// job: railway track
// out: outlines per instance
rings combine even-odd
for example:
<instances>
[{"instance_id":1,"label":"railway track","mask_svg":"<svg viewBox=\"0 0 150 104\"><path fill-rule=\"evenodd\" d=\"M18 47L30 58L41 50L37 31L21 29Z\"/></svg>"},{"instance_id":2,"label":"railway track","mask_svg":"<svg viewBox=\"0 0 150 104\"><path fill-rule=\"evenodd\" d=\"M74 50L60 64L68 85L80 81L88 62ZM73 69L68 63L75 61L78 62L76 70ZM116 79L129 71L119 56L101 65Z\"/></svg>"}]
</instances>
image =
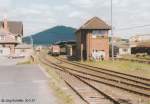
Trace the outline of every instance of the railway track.
<instances>
[{"instance_id":1,"label":"railway track","mask_svg":"<svg viewBox=\"0 0 150 104\"><path fill-rule=\"evenodd\" d=\"M59 70L57 71L60 75L65 81L70 88L78 95L79 95L82 100L87 104L123 104L125 103L121 103L112 97L100 90L95 87L89 83L78 76L65 69L64 67L60 66L57 64L47 60L40 59L41 62L53 68Z\"/></svg>"},{"instance_id":2,"label":"railway track","mask_svg":"<svg viewBox=\"0 0 150 104\"><path fill-rule=\"evenodd\" d=\"M90 70L88 66L88 68L86 67L84 67L84 69L77 70L77 68L75 69L67 67L61 66L63 67L70 71L71 72L85 79L91 80L96 82L105 84L111 86L119 88L133 93L148 97L150 97L150 87L148 82L147 81L146 79L146 81L147 83L145 83L141 81L133 79L132 80L128 78L124 77L116 76L115 74L115 78L113 74L103 73L101 74L102 73L96 70L97 71L93 73L93 68L92 70L92 72L90 67ZM61 59L61 61L65 62L66 61ZM98 73L100 74L96 74L97 73ZM90 71L88 71L89 69ZM69 63L70 65L70 62ZM78 65L79 67L79 64ZM104 75L105 74L107 75Z\"/></svg>"},{"instance_id":3,"label":"railway track","mask_svg":"<svg viewBox=\"0 0 150 104\"><path fill-rule=\"evenodd\" d=\"M74 62L68 61L65 59L59 58L55 58L58 60L69 64L74 65L79 67L88 69L99 73L102 73L113 76L127 80L134 81L132 82L140 83L146 85L150 87L150 79L141 77L139 76L132 75L119 72L110 70L108 69L101 68L85 64L80 63L78 62Z\"/></svg>"},{"instance_id":4,"label":"railway track","mask_svg":"<svg viewBox=\"0 0 150 104\"><path fill-rule=\"evenodd\" d=\"M132 59L120 58L116 58L116 60L120 60L129 61L141 63L150 64L150 60L148 59L142 60L142 58L140 58L141 60L136 59Z\"/></svg>"}]
</instances>

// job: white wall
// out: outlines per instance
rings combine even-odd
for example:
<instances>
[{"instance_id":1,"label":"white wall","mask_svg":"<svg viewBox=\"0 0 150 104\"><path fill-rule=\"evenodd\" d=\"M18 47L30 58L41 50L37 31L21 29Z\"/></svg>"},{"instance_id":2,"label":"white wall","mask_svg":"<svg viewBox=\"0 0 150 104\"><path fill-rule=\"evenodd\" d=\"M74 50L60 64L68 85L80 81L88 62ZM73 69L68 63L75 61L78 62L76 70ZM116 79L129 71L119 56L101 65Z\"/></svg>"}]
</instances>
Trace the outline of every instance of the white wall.
<instances>
[{"instance_id":1,"label":"white wall","mask_svg":"<svg viewBox=\"0 0 150 104\"><path fill-rule=\"evenodd\" d=\"M129 54L130 56L131 52L131 48L119 48L119 55L125 55ZM126 49L126 51L123 50Z\"/></svg>"},{"instance_id":2,"label":"white wall","mask_svg":"<svg viewBox=\"0 0 150 104\"><path fill-rule=\"evenodd\" d=\"M33 52L33 50L31 49L15 49L15 54L18 56L22 56L29 57Z\"/></svg>"}]
</instances>

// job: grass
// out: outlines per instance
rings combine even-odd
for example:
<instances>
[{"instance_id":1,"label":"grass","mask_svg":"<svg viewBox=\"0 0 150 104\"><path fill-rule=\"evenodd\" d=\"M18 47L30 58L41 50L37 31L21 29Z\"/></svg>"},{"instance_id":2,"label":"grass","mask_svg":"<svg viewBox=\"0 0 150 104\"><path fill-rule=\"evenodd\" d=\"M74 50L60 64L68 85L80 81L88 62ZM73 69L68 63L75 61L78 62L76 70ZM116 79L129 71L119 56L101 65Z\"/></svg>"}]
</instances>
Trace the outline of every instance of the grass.
<instances>
[{"instance_id":1,"label":"grass","mask_svg":"<svg viewBox=\"0 0 150 104\"><path fill-rule=\"evenodd\" d=\"M25 61L21 61L17 63L17 65L30 64L36 64L37 63L36 60L36 56L34 57L35 61L34 62L31 58L25 59L23 60Z\"/></svg>"},{"instance_id":2,"label":"grass","mask_svg":"<svg viewBox=\"0 0 150 104\"><path fill-rule=\"evenodd\" d=\"M55 94L58 98L60 101L61 99L61 104L70 104L74 104L74 102L71 96L72 95L67 94L65 90L63 90L64 85L62 80L55 72L51 70L47 70L48 74L52 76L53 79L52 80L49 85L50 85L50 88L52 88ZM47 68L49 69L48 66ZM63 103L62 102L63 100Z\"/></svg>"},{"instance_id":3,"label":"grass","mask_svg":"<svg viewBox=\"0 0 150 104\"><path fill-rule=\"evenodd\" d=\"M149 55L143 56L138 56L138 57L134 55L126 55L122 56L123 58L128 59L143 61L147 61L150 60L150 56Z\"/></svg>"},{"instance_id":4,"label":"grass","mask_svg":"<svg viewBox=\"0 0 150 104\"><path fill-rule=\"evenodd\" d=\"M26 60L19 62L16 64L19 65L29 64L33 64L33 63L30 59L26 59Z\"/></svg>"},{"instance_id":5,"label":"grass","mask_svg":"<svg viewBox=\"0 0 150 104\"><path fill-rule=\"evenodd\" d=\"M17 65L30 64L31 64L33 63L29 60L25 60L27 61L19 62L18 61Z\"/></svg>"},{"instance_id":6,"label":"grass","mask_svg":"<svg viewBox=\"0 0 150 104\"><path fill-rule=\"evenodd\" d=\"M52 77L50 81L49 80L49 85L50 87L53 91L58 100L59 103L62 104L75 104L73 99L71 95L66 91L67 90L63 88L66 88L65 82L61 79L59 75L51 68L48 66L43 64L38 61L51 77Z\"/></svg>"},{"instance_id":7,"label":"grass","mask_svg":"<svg viewBox=\"0 0 150 104\"><path fill-rule=\"evenodd\" d=\"M81 63L94 65L95 66L108 69L121 72L127 73L135 75L138 75L144 77L150 78L150 65L148 64L144 64L135 62L125 61L113 61L115 62L111 61L106 61L96 62L84 61L86 62L81 62Z\"/></svg>"}]
</instances>

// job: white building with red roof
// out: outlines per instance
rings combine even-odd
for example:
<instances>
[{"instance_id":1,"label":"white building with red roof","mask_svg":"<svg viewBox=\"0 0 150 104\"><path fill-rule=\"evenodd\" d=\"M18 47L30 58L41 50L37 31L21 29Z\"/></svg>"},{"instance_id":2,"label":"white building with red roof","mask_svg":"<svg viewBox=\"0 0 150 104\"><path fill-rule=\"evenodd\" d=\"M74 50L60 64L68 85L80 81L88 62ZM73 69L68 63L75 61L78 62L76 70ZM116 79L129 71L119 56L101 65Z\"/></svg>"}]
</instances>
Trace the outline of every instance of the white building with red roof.
<instances>
[{"instance_id":1,"label":"white building with red roof","mask_svg":"<svg viewBox=\"0 0 150 104\"><path fill-rule=\"evenodd\" d=\"M7 18L4 18L3 21L0 21L0 56L5 56L14 55L15 53L15 47L20 44L22 43L23 30L23 26L22 22L14 21L7 21Z\"/></svg>"}]
</instances>

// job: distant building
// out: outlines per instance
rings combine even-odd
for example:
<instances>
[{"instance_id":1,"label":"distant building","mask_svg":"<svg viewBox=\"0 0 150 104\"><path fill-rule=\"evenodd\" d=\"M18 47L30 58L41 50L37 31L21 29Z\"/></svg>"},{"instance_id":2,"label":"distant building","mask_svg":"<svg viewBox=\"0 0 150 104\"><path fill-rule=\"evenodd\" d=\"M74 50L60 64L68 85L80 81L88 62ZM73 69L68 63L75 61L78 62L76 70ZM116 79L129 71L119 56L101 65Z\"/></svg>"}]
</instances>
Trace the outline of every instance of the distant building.
<instances>
[{"instance_id":1,"label":"distant building","mask_svg":"<svg viewBox=\"0 0 150 104\"><path fill-rule=\"evenodd\" d=\"M76 54L78 55L76 55L79 59L84 60L88 60L92 58L92 56L93 52L97 52L96 53L101 55L105 60L108 60L109 58L109 44L108 31L112 28L109 26L103 21L97 17L95 17L93 18L88 21L77 30L76 35L76 41L77 45L76 50L77 51Z\"/></svg>"},{"instance_id":2,"label":"distant building","mask_svg":"<svg viewBox=\"0 0 150 104\"><path fill-rule=\"evenodd\" d=\"M74 40L69 40L67 41L60 41L55 43L55 44L60 46L60 54L63 55L71 56L75 56L75 51L76 53L75 49L76 51L76 41Z\"/></svg>"},{"instance_id":3,"label":"distant building","mask_svg":"<svg viewBox=\"0 0 150 104\"><path fill-rule=\"evenodd\" d=\"M26 44L20 44L16 46L15 49L15 56L22 56L27 57L31 56L33 52L32 45Z\"/></svg>"},{"instance_id":4,"label":"distant building","mask_svg":"<svg viewBox=\"0 0 150 104\"><path fill-rule=\"evenodd\" d=\"M23 26L22 22L12 21L7 21L7 17L6 19L5 17L3 21L0 21L0 56L6 56L15 54L15 48L17 45L22 43L23 30Z\"/></svg>"},{"instance_id":5,"label":"distant building","mask_svg":"<svg viewBox=\"0 0 150 104\"><path fill-rule=\"evenodd\" d=\"M134 36L129 39L131 49L131 53L133 54L142 53L146 53L150 55L150 34L146 34L144 35L138 35Z\"/></svg>"},{"instance_id":6,"label":"distant building","mask_svg":"<svg viewBox=\"0 0 150 104\"><path fill-rule=\"evenodd\" d=\"M150 55L150 41L146 41L148 42L141 42L137 43L135 47L131 47L131 52L132 54L136 54L141 53Z\"/></svg>"},{"instance_id":7,"label":"distant building","mask_svg":"<svg viewBox=\"0 0 150 104\"><path fill-rule=\"evenodd\" d=\"M76 42L75 44L72 44L66 45L67 54L66 52L67 56L71 56L75 57L76 55Z\"/></svg>"},{"instance_id":8,"label":"distant building","mask_svg":"<svg viewBox=\"0 0 150 104\"><path fill-rule=\"evenodd\" d=\"M123 55L131 55L131 48L129 43L122 42L118 42L114 44L114 53L116 57L119 57Z\"/></svg>"},{"instance_id":9,"label":"distant building","mask_svg":"<svg viewBox=\"0 0 150 104\"><path fill-rule=\"evenodd\" d=\"M136 35L131 37L130 40L132 42L137 42L150 41L150 34L146 34L142 35Z\"/></svg>"},{"instance_id":10,"label":"distant building","mask_svg":"<svg viewBox=\"0 0 150 104\"><path fill-rule=\"evenodd\" d=\"M131 47L136 47L136 45L137 43L150 41L150 34L147 34L143 35L138 35L132 36L129 40L129 41L131 45Z\"/></svg>"}]
</instances>

